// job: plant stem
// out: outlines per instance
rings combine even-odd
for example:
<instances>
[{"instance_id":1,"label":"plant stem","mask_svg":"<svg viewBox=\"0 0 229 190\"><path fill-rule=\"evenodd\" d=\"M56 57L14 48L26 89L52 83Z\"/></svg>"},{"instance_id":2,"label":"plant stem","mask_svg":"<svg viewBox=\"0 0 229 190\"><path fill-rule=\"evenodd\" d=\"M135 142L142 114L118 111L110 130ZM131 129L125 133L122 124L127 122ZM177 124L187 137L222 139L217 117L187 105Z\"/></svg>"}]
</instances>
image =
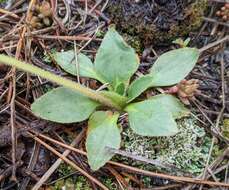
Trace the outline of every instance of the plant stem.
<instances>
[{"instance_id":1,"label":"plant stem","mask_svg":"<svg viewBox=\"0 0 229 190\"><path fill-rule=\"evenodd\" d=\"M48 71L46 71L38 67L18 60L12 57L7 56L2 54L0 54L0 63L3 63L10 66L13 66L19 69L39 76L43 78L45 78L51 81L63 86L74 90L104 105L114 108L118 110L121 110L121 106L118 105L111 100L101 94L101 93L81 85L68 79L62 77L54 74Z\"/></svg>"}]
</instances>

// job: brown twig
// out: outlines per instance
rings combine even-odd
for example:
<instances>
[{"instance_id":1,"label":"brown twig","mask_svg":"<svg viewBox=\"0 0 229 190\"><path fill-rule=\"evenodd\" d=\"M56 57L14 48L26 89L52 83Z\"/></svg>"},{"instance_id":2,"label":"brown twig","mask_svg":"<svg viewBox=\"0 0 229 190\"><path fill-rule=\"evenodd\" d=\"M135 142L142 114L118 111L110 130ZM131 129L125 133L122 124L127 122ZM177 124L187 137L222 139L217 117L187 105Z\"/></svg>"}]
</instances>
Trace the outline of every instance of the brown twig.
<instances>
[{"instance_id":1,"label":"brown twig","mask_svg":"<svg viewBox=\"0 0 229 190\"><path fill-rule=\"evenodd\" d=\"M13 17L14 18L18 19L21 18L17 15L7 10L0 8L0 13L8 15Z\"/></svg>"},{"instance_id":2,"label":"brown twig","mask_svg":"<svg viewBox=\"0 0 229 190\"><path fill-rule=\"evenodd\" d=\"M80 41L89 41L87 40L101 41L101 39L94 38L90 37L82 36L59 36L51 35L53 36L49 35L36 35L32 37L34 37L44 39L55 40L59 39L57 40L65 40Z\"/></svg>"},{"instance_id":3,"label":"brown twig","mask_svg":"<svg viewBox=\"0 0 229 190\"><path fill-rule=\"evenodd\" d=\"M229 40L229 35L228 35L223 38L218 40L203 47L199 49L199 52L202 53L207 50L213 47L218 45L219 44L223 43Z\"/></svg>"},{"instance_id":4,"label":"brown twig","mask_svg":"<svg viewBox=\"0 0 229 190\"><path fill-rule=\"evenodd\" d=\"M229 24L225 22L221 22L217 20L210 18L204 17L203 19L208 22L217 23L215 24L221 25L227 27L229 27Z\"/></svg>"},{"instance_id":5,"label":"brown twig","mask_svg":"<svg viewBox=\"0 0 229 190\"><path fill-rule=\"evenodd\" d=\"M11 120L10 118L11 130L12 148L12 160L13 164L12 175L12 180L16 181L16 152L17 142L16 135L15 116L15 106L16 88L16 69L14 66L12 69L12 81L10 84L10 88L9 93L11 93L11 100L10 104L11 112ZM26 26L24 26L16 49L16 53L15 57L18 59L20 56L21 51L23 42L24 36L26 32ZM28 21L31 19L31 15L30 11L32 7L35 2L35 0L31 0L29 7L27 12L26 21Z\"/></svg>"}]
</instances>

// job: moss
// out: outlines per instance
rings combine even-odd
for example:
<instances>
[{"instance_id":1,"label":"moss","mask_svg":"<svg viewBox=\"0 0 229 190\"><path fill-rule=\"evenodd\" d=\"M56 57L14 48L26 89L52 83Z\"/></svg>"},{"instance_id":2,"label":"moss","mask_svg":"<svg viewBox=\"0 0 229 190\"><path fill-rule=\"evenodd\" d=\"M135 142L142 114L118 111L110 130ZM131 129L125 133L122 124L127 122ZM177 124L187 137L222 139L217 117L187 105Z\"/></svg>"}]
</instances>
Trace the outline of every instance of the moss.
<instances>
[{"instance_id":1,"label":"moss","mask_svg":"<svg viewBox=\"0 0 229 190\"><path fill-rule=\"evenodd\" d=\"M127 43L129 45L133 48L134 48L137 53L139 53L143 51L143 47L141 43L141 39L140 41L139 37L132 36L127 34L128 33L123 33L122 35L124 39Z\"/></svg>"},{"instance_id":2,"label":"moss","mask_svg":"<svg viewBox=\"0 0 229 190\"><path fill-rule=\"evenodd\" d=\"M58 169L58 171L59 175L63 177L64 176L66 176L74 172L74 171L71 166L68 165L64 163L61 163Z\"/></svg>"},{"instance_id":3,"label":"moss","mask_svg":"<svg viewBox=\"0 0 229 190\"><path fill-rule=\"evenodd\" d=\"M193 118L188 118L178 121L179 133L172 137L163 137L155 138L145 137L139 136L133 133L132 130L128 128L123 131L124 141L123 148L128 152L148 158L157 160L161 162L174 165L179 168L183 171L191 173L197 175L201 173L205 167L205 165L208 155L211 144L211 138L205 133L204 129L197 125L197 121ZM138 167L150 169L155 169L155 167L148 167L147 165L137 162L132 164L139 166ZM219 151L219 146L215 145L213 153L213 159ZM165 169L156 167L156 168L162 171Z\"/></svg>"},{"instance_id":4,"label":"moss","mask_svg":"<svg viewBox=\"0 0 229 190\"><path fill-rule=\"evenodd\" d=\"M64 189L71 190L90 190L92 189L86 177L79 175L80 176L72 175L70 177L65 179L59 180L52 186L50 188L53 190L60 190ZM99 178L100 181L111 190L115 190L118 189L118 185L114 179L108 176L103 176ZM58 171L59 178L72 174L75 170L73 169L68 165L64 163L63 163L59 166Z\"/></svg>"},{"instance_id":5,"label":"moss","mask_svg":"<svg viewBox=\"0 0 229 190\"><path fill-rule=\"evenodd\" d=\"M58 174L59 178L64 177L69 175L71 177L69 177L65 179L59 180L52 186L50 188L54 190L60 190L64 189L71 190L80 190L82 189L87 190L91 190L91 188L86 178L83 176L70 175L70 174L71 174L75 171L72 167L67 164L63 163L62 162L58 169Z\"/></svg>"},{"instance_id":6,"label":"moss","mask_svg":"<svg viewBox=\"0 0 229 190\"><path fill-rule=\"evenodd\" d=\"M96 37L99 38L103 38L105 36L105 32L99 29L96 33Z\"/></svg>"},{"instance_id":7,"label":"moss","mask_svg":"<svg viewBox=\"0 0 229 190\"><path fill-rule=\"evenodd\" d=\"M51 53L51 55L56 53L57 52L56 48L52 48L48 54L46 51L45 51L43 55L43 58L42 58L44 62L48 65L51 65L53 61L53 60L50 55Z\"/></svg>"},{"instance_id":8,"label":"moss","mask_svg":"<svg viewBox=\"0 0 229 190\"><path fill-rule=\"evenodd\" d=\"M65 181L64 180L60 180L58 181L53 185L55 186L51 186L50 189L55 190L61 190L65 183Z\"/></svg>"},{"instance_id":9,"label":"moss","mask_svg":"<svg viewBox=\"0 0 229 190\"><path fill-rule=\"evenodd\" d=\"M64 189L69 190L92 190L92 189L86 177L82 176L71 176L71 177L57 181L54 185L50 187L50 189L55 190L60 190ZM104 177L100 177L99 180L110 190L116 190L118 189L118 185L115 180L115 179L105 176L107 177L102 176Z\"/></svg>"},{"instance_id":10,"label":"moss","mask_svg":"<svg viewBox=\"0 0 229 190\"><path fill-rule=\"evenodd\" d=\"M91 190L92 189L89 184L87 180L84 176L79 176L76 181L75 190L83 190L81 189L87 190Z\"/></svg>"},{"instance_id":11,"label":"moss","mask_svg":"<svg viewBox=\"0 0 229 190\"><path fill-rule=\"evenodd\" d=\"M189 1L167 1L169 2L173 2L172 7L168 2L167 5L159 6L153 2L151 7L143 0L139 3L135 3L127 1L111 0L110 6L108 6L107 12L112 21L116 24L119 30L132 36L138 37L144 45L149 45L153 44L169 42L174 39L188 34L192 31L196 29L201 25L202 21L202 17L207 7L207 0L196 0L190 1L193 3L186 3ZM180 8L184 5L185 8ZM176 6L174 11L174 6Z\"/></svg>"},{"instance_id":12,"label":"moss","mask_svg":"<svg viewBox=\"0 0 229 190\"><path fill-rule=\"evenodd\" d=\"M107 177L103 177L99 180L110 190L117 190L119 186L118 185L115 181L114 179Z\"/></svg>"},{"instance_id":13,"label":"moss","mask_svg":"<svg viewBox=\"0 0 229 190\"><path fill-rule=\"evenodd\" d=\"M222 133L224 136L225 137L229 139L229 119L224 119L222 129Z\"/></svg>"},{"instance_id":14,"label":"moss","mask_svg":"<svg viewBox=\"0 0 229 190\"><path fill-rule=\"evenodd\" d=\"M92 190L92 189L89 184L87 180L84 176L78 176L75 178L76 177L71 177L64 180L65 179L57 181L54 186L50 187L51 189L56 190L60 190L64 189L69 190Z\"/></svg>"}]
</instances>

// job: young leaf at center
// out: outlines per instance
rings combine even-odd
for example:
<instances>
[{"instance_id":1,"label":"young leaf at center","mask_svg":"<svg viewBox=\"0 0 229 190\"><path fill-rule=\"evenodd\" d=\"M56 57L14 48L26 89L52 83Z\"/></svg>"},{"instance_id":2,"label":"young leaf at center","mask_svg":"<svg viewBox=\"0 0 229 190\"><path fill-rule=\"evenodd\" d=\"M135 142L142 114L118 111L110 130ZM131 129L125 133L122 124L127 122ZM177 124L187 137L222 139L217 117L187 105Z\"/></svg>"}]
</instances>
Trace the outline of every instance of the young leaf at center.
<instances>
[{"instance_id":1,"label":"young leaf at center","mask_svg":"<svg viewBox=\"0 0 229 190\"><path fill-rule=\"evenodd\" d=\"M117 125L117 122L119 115L118 113L113 113L109 111L105 112L106 111L98 111L91 115L91 116L89 120L88 127L86 143L86 145L88 160L90 167L94 170L96 170L103 166L104 164L112 158L114 154L109 151L107 147L118 149L120 148L121 138L120 134L120 130Z\"/></svg>"},{"instance_id":2,"label":"young leaf at center","mask_svg":"<svg viewBox=\"0 0 229 190\"><path fill-rule=\"evenodd\" d=\"M101 91L100 93L111 100L112 101L118 105L123 108L125 106L126 106L127 101L127 97L119 95L118 93L111 91Z\"/></svg>"},{"instance_id":3,"label":"young leaf at center","mask_svg":"<svg viewBox=\"0 0 229 190\"><path fill-rule=\"evenodd\" d=\"M153 77L152 76L148 74L149 75L144 75L140 77L132 82L128 89L128 102L130 102L140 95L143 92L149 88L152 84Z\"/></svg>"}]
</instances>

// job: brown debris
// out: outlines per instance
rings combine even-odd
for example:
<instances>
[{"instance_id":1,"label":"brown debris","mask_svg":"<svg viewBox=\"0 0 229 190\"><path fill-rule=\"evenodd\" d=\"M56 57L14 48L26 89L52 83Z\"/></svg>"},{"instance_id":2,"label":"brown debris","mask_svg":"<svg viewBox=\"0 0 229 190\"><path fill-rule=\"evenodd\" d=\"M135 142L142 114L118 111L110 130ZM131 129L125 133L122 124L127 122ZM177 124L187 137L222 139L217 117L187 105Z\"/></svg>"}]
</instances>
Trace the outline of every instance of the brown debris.
<instances>
[{"instance_id":1,"label":"brown debris","mask_svg":"<svg viewBox=\"0 0 229 190\"><path fill-rule=\"evenodd\" d=\"M172 87L165 91L166 93L173 94L177 94L180 99L184 104L188 105L190 104L190 100L193 100L196 94L200 93L199 89L198 91L199 85L199 81L195 79L187 80L183 79L180 83L175 86Z\"/></svg>"},{"instance_id":2,"label":"brown debris","mask_svg":"<svg viewBox=\"0 0 229 190\"><path fill-rule=\"evenodd\" d=\"M40 4L36 4L33 8L33 15L31 20L30 23L33 29L34 28L40 29L42 28L51 26L52 22L52 10L51 6L49 2L44 0Z\"/></svg>"}]
</instances>

